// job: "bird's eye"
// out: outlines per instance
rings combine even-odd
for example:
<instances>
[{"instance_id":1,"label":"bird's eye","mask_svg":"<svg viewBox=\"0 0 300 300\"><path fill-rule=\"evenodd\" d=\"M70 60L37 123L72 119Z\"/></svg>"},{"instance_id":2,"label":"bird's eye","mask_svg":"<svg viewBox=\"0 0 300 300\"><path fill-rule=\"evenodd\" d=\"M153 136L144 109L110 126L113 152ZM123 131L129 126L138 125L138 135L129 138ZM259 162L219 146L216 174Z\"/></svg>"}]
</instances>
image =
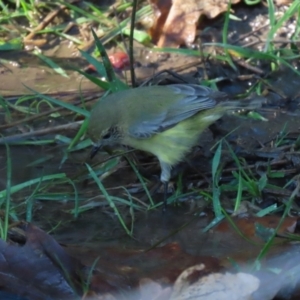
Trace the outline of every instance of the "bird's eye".
<instances>
[{"instance_id":1,"label":"bird's eye","mask_svg":"<svg viewBox=\"0 0 300 300\"><path fill-rule=\"evenodd\" d=\"M111 136L111 134L109 133L107 133L101 138L105 139L109 139Z\"/></svg>"}]
</instances>

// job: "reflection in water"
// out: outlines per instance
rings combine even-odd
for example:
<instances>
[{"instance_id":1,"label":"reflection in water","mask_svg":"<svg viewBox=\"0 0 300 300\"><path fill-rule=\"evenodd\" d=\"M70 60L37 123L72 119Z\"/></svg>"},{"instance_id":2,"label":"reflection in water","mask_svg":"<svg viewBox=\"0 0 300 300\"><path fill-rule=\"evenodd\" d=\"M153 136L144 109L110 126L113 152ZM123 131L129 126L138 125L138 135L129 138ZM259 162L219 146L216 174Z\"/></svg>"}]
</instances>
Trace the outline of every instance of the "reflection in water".
<instances>
[{"instance_id":1,"label":"reflection in water","mask_svg":"<svg viewBox=\"0 0 300 300\"><path fill-rule=\"evenodd\" d=\"M57 165L54 165L51 161L52 155L47 156L42 152L40 147L14 146L10 146L10 150L12 166L12 185L14 185L34 179L39 177L57 172ZM0 146L0 165L3 166L1 170L0 187L1 189L5 189L6 183L6 151L5 146ZM43 159L46 163L38 164L34 164Z\"/></svg>"}]
</instances>

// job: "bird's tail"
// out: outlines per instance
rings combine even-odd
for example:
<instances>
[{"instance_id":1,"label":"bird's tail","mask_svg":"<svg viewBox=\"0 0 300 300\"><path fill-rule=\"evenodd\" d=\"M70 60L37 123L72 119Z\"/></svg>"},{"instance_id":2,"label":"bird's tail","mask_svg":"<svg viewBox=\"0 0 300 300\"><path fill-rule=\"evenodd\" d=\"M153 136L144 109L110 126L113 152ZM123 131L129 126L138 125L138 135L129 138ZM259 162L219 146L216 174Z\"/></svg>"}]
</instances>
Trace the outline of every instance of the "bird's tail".
<instances>
[{"instance_id":1,"label":"bird's tail","mask_svg":"<svg viewBox=\"0 0 300 300\"><path fill-rule=\"evenodd\" d=\"M225 101L220 103L219 105L224 109L225 109L227 113L234 113L242 111L258 109L259 108L263 105L262 104L266 103L266 98L265 98L261 96L256 96L256 97L248 99L232 101Z\"/></svg>"}]
</instances>

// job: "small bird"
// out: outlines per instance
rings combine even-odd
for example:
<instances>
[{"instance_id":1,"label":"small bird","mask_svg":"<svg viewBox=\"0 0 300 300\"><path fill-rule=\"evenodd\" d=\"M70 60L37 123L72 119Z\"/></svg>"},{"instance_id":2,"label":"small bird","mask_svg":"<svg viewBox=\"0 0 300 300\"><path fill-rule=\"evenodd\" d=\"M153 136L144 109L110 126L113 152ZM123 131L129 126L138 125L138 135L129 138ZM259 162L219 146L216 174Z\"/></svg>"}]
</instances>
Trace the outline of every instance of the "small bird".
<instances>
[{"instance_id":1,"label":"small bird","mask_svg":"<svg viewBox=\"0 0 300 300\"><path fill-rule=\"evenodd\" d=\"M251 100L228 101L228 95L204 86L192 84L174 84L165 86L148 86L125 90L113 93L99 100L91 111L87 133L94 145L93 156L101 146L123 145L149 152L158 158L161 169L160 179L164 186L165 194L164 203L166 206L166 195L172 167L184 159L185 155L199 142L199 136L203 130L227 113L242 109L252 110L262 105L262 97Z\"/></svg>"}]
</instances>

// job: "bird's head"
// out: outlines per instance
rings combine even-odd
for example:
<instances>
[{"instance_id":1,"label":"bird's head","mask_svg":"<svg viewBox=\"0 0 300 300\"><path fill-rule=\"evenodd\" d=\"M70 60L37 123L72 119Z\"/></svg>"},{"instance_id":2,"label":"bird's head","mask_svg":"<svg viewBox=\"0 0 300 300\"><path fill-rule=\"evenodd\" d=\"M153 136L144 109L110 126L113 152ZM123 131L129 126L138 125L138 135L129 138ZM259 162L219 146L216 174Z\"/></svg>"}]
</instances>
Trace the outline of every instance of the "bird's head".
<instances>
[{"instance_id":1,"label":"bird's head","mask_svg":"<svg viewBox=\"0 0 300 300\"><path fill-rule=\"evenodd\" d=\"M121 144L122 139L122 135L120 131L117 127L108 127L100 128L100 126L95 127L89 127L88 130L88 135L90 138L93 144L93 148L92 152L91 157L95 156L95 155L100 148L107 146L113 146L119 144Z\"/></svg>"},{"instance_id":2,"label":"bird's head","mask_svg":"<svg viewBox=\"0 0 300 300\"><path fill-rule=\"evenodd\" d=\"M121 132L117 126L111 126L109 127L105 126L101 126L101 124L97 124L97 126L95 126L89 125L87 133L88 135L92 141L94 145L100 146L109 146L113 145L120 144L122 139L122 135Z\"/></svg>"}]
</instances>

